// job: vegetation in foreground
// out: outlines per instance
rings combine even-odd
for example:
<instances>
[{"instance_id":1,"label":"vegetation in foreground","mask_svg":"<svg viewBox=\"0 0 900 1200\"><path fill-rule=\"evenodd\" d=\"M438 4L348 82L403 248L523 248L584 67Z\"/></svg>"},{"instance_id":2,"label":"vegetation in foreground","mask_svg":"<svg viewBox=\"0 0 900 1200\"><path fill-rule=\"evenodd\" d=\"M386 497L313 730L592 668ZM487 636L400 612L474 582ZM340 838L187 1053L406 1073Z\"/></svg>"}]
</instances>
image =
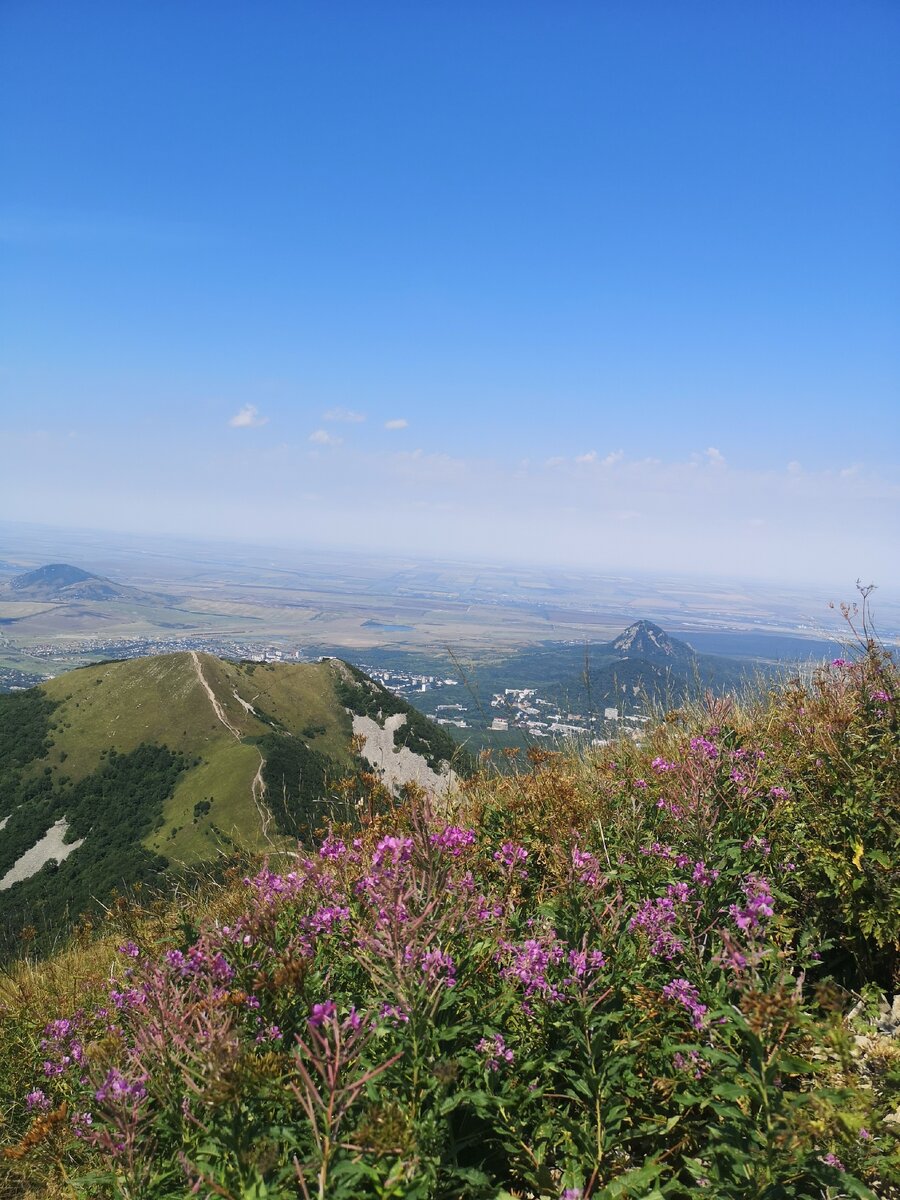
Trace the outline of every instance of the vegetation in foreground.
<instances>
[{"instance_id":1,"label":"vegetation in foreground","mask_svg":"<svg viewBox=\"0 0 900 1200\"><path fill-rule=\"evenodd\" d=\"M533 750L512 775L483 768L451 814L436 812L420 794L395 808L374 783L357 826L336 826L292 857L257 865L175 909L114 908L106 941L86 941L46 964L21 961L0 984L0 1193L9 1196L308 1198L393 1197L740 1198L900 1196L900 1037L878 1002L898 987L900 752L897 668L869 641L857 655L743 705L716 699L668 714L646 739L568 755Z\"/></svg>"}]
</instances>

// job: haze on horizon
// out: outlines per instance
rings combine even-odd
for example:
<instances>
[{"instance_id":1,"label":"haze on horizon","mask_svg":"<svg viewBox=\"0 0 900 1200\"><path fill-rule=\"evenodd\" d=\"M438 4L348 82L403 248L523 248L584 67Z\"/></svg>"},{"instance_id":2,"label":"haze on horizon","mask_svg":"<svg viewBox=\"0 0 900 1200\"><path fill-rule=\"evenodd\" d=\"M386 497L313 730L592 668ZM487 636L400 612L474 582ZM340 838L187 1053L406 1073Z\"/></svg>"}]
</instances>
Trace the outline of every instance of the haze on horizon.
<instances>
[{"instance_id":1,"label":"haze on horizon","mask_svg":"<svg viewBox=\"0 0 900 1200\"><path fill-rule=\"evenodd\" d=\"M0 20L0 518L36 524L519 561L801 580L855 579L897 585L900 518L900 74L900 7L889 3L589 3L456 6L243 4L78 5L7 0Z\"/></svg>"}]
</instances>

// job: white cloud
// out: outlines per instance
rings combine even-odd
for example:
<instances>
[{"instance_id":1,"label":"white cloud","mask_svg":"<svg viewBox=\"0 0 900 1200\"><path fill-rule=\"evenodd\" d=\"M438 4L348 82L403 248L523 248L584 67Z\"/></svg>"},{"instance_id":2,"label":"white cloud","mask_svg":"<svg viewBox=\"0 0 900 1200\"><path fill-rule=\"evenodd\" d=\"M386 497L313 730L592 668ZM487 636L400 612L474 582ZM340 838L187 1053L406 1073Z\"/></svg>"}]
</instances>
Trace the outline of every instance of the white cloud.
<instances>
[{"instance_id":1,"label":"white cloud","mask_svg":"<svg viewBox=\"0 0 900 1200\"><path fill-rule=\"evenodd\" d=\"M709 447L705 452L705 456L710 464L717 467L724 467L727 461L717 448L713 447Z\"/></svg>"},{"instance_id":2,"label":"white cloud","mask_svg":"<svg viewBox=\"0 0 900 1200\"><path fill-rule=\"evenodd\" d=\"M366 418L364 414L351 410L340 407L335 407L323 413L321 419L326 422L349 423L355 424L364 422Z\"/></svg>"},{"instance_id":3,"label":"white cloud","mask_svg":"<svg viewBox=\"0 0 900 1200\"><path fill-rule=\"evenodd\" d=\"M386 421L384 424L384 429L391 431L401 430L407 428L409 423L405 418L397 418Z\"/></svg>"},{"instance_id":4,"label":"white cloud","mask_svg":"<svg viewBox=\"0 0 900 1200\"><path fill-rule=\"evenodd\" d=\"M229 419L228 425L233 428L243 428L258 427L264 425L268 422L269 418L264 416L259 415L258 408L254 405L248 404L239 409L241 410Z\"/></svg>"},{"instance_id":5,"label":"white cloud","mask_svg":"<svg viewBox=\"0 0 900 1200\"><path fill-rule=\"evenodd\" d=\"M612 466L624 459L624 451L620 450L622 449L608 453L601 461L601 466L607 467Z\"/></svg>"},{"instance_id":6,"label":"white cloud","mask_svg":"<svg viewBox=\"0 0 900 1200\"><path fill-rule=\"evenodd\" d=\"M596 450L591 450L591 451L575 457L575 462L578 464L590 464L596 461L598 456Z\"/></svg>"},{"instance_id":7,"label":"white cloud","mask_svg":"<svg viewBox=\"0 0 900 1200\"><path fill-rule=\"evenodd\" d=\"M315 444L322 445L337 445L341 444L343 439L335 435L330 434L329 432L323 429L318 429L309 436L309 441Z\"/></svg>"}]
</instances>

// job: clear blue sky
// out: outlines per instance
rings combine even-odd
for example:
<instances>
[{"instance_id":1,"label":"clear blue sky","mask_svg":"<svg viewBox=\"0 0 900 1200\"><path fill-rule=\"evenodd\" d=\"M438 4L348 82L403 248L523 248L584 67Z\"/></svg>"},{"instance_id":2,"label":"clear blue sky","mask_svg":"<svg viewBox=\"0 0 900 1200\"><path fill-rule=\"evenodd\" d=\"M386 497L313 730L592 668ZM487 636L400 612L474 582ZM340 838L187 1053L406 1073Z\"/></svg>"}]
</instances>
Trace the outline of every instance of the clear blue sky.
<instances>
[{"instance_id":1,"label":"clear blue sky","mask_svg":"<svg viewBox=\"0 0 900 1200\"><path fill-rule=\"evenodd\" d=\"M101 527L280 539L607 564L830 578L898 578L900 470L900 5L893 1L731 3L727 0L421 3L1 0L0 7L0 505L9 518Z\"/></svg>"}]
</instances>

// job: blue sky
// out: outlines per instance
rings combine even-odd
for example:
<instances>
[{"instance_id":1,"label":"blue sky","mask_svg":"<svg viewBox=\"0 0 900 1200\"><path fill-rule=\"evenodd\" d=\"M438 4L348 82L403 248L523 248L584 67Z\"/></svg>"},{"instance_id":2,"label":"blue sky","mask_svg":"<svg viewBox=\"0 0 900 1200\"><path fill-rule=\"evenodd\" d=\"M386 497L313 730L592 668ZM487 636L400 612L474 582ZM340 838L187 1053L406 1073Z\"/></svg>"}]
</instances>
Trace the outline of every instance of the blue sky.
<instances>
[{"instance_id":1,"label":"blue sky","mask_svg":"<svg viewBox=\"0 0 900 1200\"><path fill-rule=\"evenodd\" d=\"M5 517L63 524L605 565L896 582L900 517L900 6L891 2L623 3L241 3L6 0L0 9L0 501Z\"/></svg>"}]
</instances>

